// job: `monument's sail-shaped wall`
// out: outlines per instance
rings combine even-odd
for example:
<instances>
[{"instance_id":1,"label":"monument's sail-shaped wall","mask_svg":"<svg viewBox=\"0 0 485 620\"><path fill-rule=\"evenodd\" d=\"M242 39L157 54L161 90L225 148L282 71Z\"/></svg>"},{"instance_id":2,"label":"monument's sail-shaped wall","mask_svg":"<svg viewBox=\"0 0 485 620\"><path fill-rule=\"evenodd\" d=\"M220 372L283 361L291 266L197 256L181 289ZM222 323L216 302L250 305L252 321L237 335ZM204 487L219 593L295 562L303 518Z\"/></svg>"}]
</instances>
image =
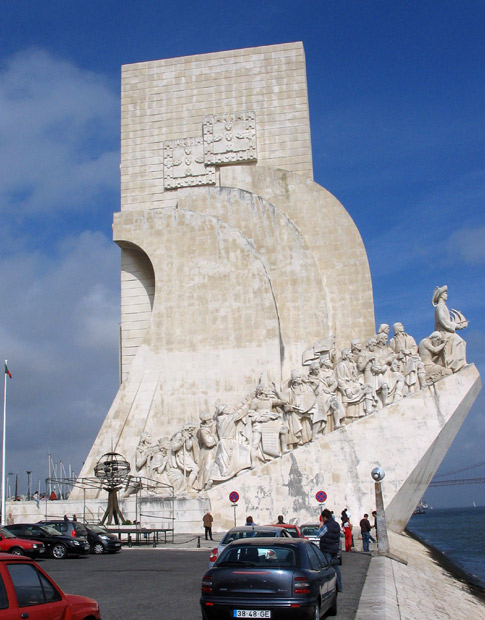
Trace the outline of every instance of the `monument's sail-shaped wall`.
<instances>
[{"instance_id":1,"label":"monument's sail-shaped wall","mask_svg":"<svg viewBox=\"0 0 485 620\"><path fill-rule=\"evenodd\" d=\"M221 507L231 478L236 475L248 509L260 506L267 518L283 508L287 496L293 515L305 518L312 507L310 497L320 486L331 487L334 500L369 510L370 477L367 469L385 459L376 434L393 405L406 437L411 437L417 409L430 400L410 392L435 389L425 378L417 350L404 361L383 342L387 355L382 372L366 368L372 348L349 351L347 360L339 352L357 338L362 342L375 335L371 278L365 249L355 224L338 200L313 180L310 128L304 51L300 42L134 64L122 68L121 211L114 216L114 239L121 249L121 386L79 477L90 477L100 456L114 449L130 461L133 473L160 480L174 488L177 496L201 498L218 504L218 514L229 523L233 513ZM441 459L425 455L431 444L438 445L443 456L456 430L441 442L436 439L452 414L435 403L437 423L416 449L402 455L387 501L406 496L404 514ZM302 366L317 360L316 380L301 377ZM465 392L477 385L476 371L468 370ZM420 470L423 475L408 493L406 479ZM419 405L397 404L406 395ZM355 382L345 374L354 363Z\"/></svg>"},{"instance_id":2,"label":"monument's sail-shaped wall","mask_svg":"<svg viewBox=\"0 0 485 620\"><path fill-rule=\"evenodd\" d=\"M112 446L132 461L141 431L169 435L204 410L213 410L216 400L233 403L254 389L262 373L278 383L287 378L292 368L301 366L301 353L316 340L336 333L338 347L348 343L353 335L369 336L374 332L371 282L366 253L358 231L340 202L313 181L312 160L304 51L301 42L136 64L123 67L122 86L121 212L114 216L114 239L122 249L122 348L122 385L82 472L90 476L95 463ZM204 147L209 123L213 132L223 134L216 164L204 164ZM238 151L236 140L252 148Z\"/></svg>"}]
</instances>

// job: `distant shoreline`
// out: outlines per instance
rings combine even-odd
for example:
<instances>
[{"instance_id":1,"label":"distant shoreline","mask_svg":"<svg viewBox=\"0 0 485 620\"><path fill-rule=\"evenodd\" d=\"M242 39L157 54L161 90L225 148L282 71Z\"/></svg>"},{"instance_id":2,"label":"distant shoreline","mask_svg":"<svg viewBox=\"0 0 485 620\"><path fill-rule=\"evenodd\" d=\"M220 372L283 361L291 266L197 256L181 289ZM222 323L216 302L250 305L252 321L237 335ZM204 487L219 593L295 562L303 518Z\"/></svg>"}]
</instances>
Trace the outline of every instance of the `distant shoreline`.
<instances>
[{"instance_id":1,"label":"distant shoreline","mask_svg":"<svg viewBox=\"0 0 485 620\"><path fill-rule=\"evenodd\" d=\"M463 583L471 593L482 601L485 601L485 587L479 582L477 578L467 572L455 563L441 551L429 543L421 539L418 535L406 528L405 531L408 536L420 543L428 549L433 560L434 560L455 579Z\"/></svg>"}]
</instances>

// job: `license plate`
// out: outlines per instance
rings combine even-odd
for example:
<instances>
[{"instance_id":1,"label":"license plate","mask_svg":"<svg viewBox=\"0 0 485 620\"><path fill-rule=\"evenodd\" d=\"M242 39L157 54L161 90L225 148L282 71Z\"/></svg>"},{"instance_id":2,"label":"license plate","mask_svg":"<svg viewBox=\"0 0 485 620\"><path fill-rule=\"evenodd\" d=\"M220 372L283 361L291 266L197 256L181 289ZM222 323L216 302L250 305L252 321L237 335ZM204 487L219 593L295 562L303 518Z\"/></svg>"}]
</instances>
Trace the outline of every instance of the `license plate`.
<instances>
[{"instance_id":1,"label":"license plate","mask_svg":"<svg viewBox=\"0 0 485 620\"><path fill-rule=\"evenodd\" d=\"M233 610L233 618L271 618L271 610Z\"/></svg>"}]
</instances>

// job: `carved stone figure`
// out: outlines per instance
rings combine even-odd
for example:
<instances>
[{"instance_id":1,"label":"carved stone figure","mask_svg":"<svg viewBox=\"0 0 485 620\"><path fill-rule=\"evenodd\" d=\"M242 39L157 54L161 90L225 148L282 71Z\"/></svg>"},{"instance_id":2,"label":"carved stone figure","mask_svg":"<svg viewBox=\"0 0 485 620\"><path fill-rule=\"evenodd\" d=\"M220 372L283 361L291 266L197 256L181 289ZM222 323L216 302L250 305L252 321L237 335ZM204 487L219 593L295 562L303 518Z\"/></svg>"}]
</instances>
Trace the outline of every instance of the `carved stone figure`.
<instances>
[{"instance_id":1,"label":"carved stone figure","mask_svg":"<svg viewBox=\"0 0 485 620\"><path fill-rule=\"evenodd\" d=\"M160 439L155 446L153 446L151 463L150 464L150 468L149 477L152 479L159 479L164 473L167 466L168 459L169 443L166 439Z\"/></svg>"},{"instance_id":2,"label":"carved stone figure","mask_svg":"<svg viewBox=\"0 0 485 620\"><path fill-rule=\"evenodd\" d=\"M404 395L408 395L414 393L426 385L424 365L418 353L418 347L413 337L406 333L401 322L397 322L392 325L394 334L389 342L389 346L398 357L401 365L401 370L405 378Z\"/></svg>"},{"instance_id":3,"label":"carved stone figure","mask_svg":"<svg viewBox=\"0 0 485 620\"><path fill-rule=\"evenodd\" d=\"M250 422L251 436L251 468L254 468L258 460L264 462L288 451L289 433L288 425L284 423L282 413L273 411L274 408L286 406L287 402L281 398L277 399L273 397L273 393L265 386L259 385L256 390L255 398L250 402L248 413L248 418Z\"/></svg>"},{"instance_id":4,"label":"carved stone figure","mask_svg":"<svg viewBox=\"0 0 485 620\"><path fill-rule=\"evenodd\" d=\"M360 339L355 339L351 341L351 346L350 350L351 354L351 358L354 362L356 365L362 350L362 345Z\"/></svg>"},{"instance_id":5,"label":"carved stone figure","mask_svg":"<svg viewBox=\"0 0 485 620\"><path fill-rule=\"evenodd\" d=\"M345 416L345 410L337 396L338 388L338 384L332 362L328 356L321 356L319 363L312 364L308 375L306 381L314 391L316 398L316 410L313 415L312 426L312 437L314 440L318 433L323 432L327 433L331 432L340 426L342 421Z\"/></svg>"},{"instance_id":6,"label":"carved stone figure","mask_svg":"<svg viewBox=\"0 0 485 620\"><path fill-rule=\"evenodd\" d=\"M377 400L372 386L366 386L360 382L356 363L355 363L350 349L343 349L341 353L341 359L337 365L336 374L339 389L344 407L346 407L346 414L345 423L349 423L356 419L372 413L376 408L377 404Z\"/></svg>"},{"instance_id":7,"label":"carved stone figure","mask_svg":"<svg viewBox=\"0 0 485 620\"><path fill-rule=\"evenodd\" d=\"M389 342L389 346L395 354L399 354L401 350L405 349L409 351L411 355L417 355L418 351L418 347L413 337L406 333L404 330L403 324L401 322L397 322L393 324L393 336Z\"/></svg>"},{"instance_id":8,"label":"carved stone figure","mask_svg":"<svg viewBox=\"0 0 485 620\"><path fill-rule=\"evenodd\" d=\"M380 404L385 407L387 404L389 387L386 375L387 367L386 360L384 360L378 355L377 348L377 341L374 337L367 340L365 347L361 352L358 359L357 366L358 370L364 374L364 383L372 388L380 399Z\"/></svg>"},{"instance_id":9,"label":"carved stone figure","mask_svg":"<svg viewBox=\"0 0 485 620\"><path fill-rule=\"evenodd\" d=\"M195 487L200 490L208 486L210 487L212 483L211 475L213 462L215 457L218 440L216 425L214 418L209 412L202 412L199 417L200 419L200 426L196 434L200 448L198 461L199 471Z\"/></svg>"},{"instance_id":10,"label":"carved stone figure","mask_svg":"<svg viewBox=\"0 0 485 620\"><path fill-rule=\"evenodd\" d=\"M428 337L420 341L419 348L419 353L423 363L426 374L427 383L433 383L445 376L452 374L452 370L444 366L443 354L446 344L446 342L439 331L435 331Z\"/></svg>"},{"instance_id":11,"label":"carved stone figure","mask_svg":"<svg viewBox=\"0 0 485 620\"><path fill-rule=\"evenodd\" d=\"M215 411L217 434L219 439L211 471L210 482L220 482L231 478L236 475L241 471L251 466L251 455L249 447L249 441L239 431L239 426L244 416L247 416L247 406L243 403L236 411L232 412L226 404L218 404Z\"/></svg>"},{"instance_id":12,"label":"carved stone figure","mask_svg":"<svg viewBox=\"0 0 485 620\"><path fill-rule=\"evenodd\" d=\"M175 457L175 463L178 468L183 474L187 484L187 489L192 489L199 473L199 468L197 464L198 456L198 443L195 436L196 428L195 424L191 423L187 423L182 430L176 433L171 439L171 443L170 448L172 456Z\"/></svg>"},{"instance_id":13,"label":"carved stone figure","mask_svg":"<svg viewBox=\"0 0 485 620\"><path fill-rule=\"evenodd\" d=\"M381 360L390 366L395 357L395 353L389 345L388 342L388 336L386 332L382 331L375 336L376 345L376 349L378 353Z\"/></svg>"},{"instance_id":14,"label":"carved stone figure","mask_svg":"<svg viewBox=\"0 0 485 620\"><path fill-rule=\"evenodd\" d=\"M318 434L323 432L327 422L327 418L325 410L325 399L322 393L323 389L322 380L320 377L320 362L315 361L310 364L308 375L303 379L312 389L316 398L316 409L312 418L312 438L315 439Z\"/></svg>"},{"instance_id":15,"label":"carved stone figure","mask_svg":"<svg viewBox=\"0 0 485 620\"><path fill-rule=\"evenodd\" d=\"M376 335L385 334L386 338L386 342L389 335L390 329L389 325L384 323L382 325L381 323L379 327Z\"/></svg>"},{"instance_id":16,"label":"carved stone figure","mask_svg":"<svg viewBox=\"0 0 485 620\"><path fill-rule=\"evenodd\" d=\"M450 312L446 305L448 297L448 288L446 284L445 286L435 288L433 296L432 303L435 308L435 330L441 332L443 338L445 342L444 355L444 363L445 367L450 369L454 372L456 372L466 365L466 342L455 332L467 328L468 322L462 314L462 313L454 309Z\"/></svg>"},{"instance_id":17,"label":"carved stone figure","mask_svg":"<svg viewBox=\"0 0 485 620\"><path fill-rule=\"evenodd\" d=\"M185 490L185 479L183 473L179 470L171 456L170 452L171 442L166 437L159 440L155 449L151 463L151 469L150 478L155 481L162 484L151 488L151 494L160 495L166 494L165 486L173 487L174 494L178 495Z\"/></svg>"},{"instance_id":18,"label":"carved stone figure","mask_svg":"<svg viewBox=\"0 0 485 620\"><path fill-rule=\"evenodd\" d=\"M312 439L312 417L317 410L315 394L311 388L303 382L302 374L296 370L292 370L286 394L286 401L285 410L288 422L289 433L288 444L294 446L307 443Z\"/></svg>"},{"instance_id":19,"label":"carved stone figure","mask_svg":"<svg viewBox=\"0 0 485 620\"><path fill-rule=\"evenodd\" d=\"M397 402L403 398L404 387L405 383L405 378L401 371L399 360L395 357L386 373L386 379L388 387L388 404Z\"/></svg>"},{"instance_id":20,"label":"carved stone figure","mask_svg":"<svg viewBox=\"0 0 485 620\"><path fill-rule=\"evenodd\" d=\"M142 432L136 449L135 462L136 469L139 475L150 477L151 461L156 443L149 432Z\"/></svg>"}]
</instances>

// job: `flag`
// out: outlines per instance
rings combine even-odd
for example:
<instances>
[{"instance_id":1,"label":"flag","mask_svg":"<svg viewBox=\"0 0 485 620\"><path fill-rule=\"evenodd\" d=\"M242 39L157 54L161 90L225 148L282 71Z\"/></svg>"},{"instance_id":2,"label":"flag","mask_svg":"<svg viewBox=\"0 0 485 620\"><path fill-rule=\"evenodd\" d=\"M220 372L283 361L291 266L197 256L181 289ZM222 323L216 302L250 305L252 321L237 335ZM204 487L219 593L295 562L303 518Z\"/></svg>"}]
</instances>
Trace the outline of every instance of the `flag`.
<instances>
[{"instance_id":1,"label":"flag","mask_svg":"<svg viewBox=\"0 0 485 620\"><path fill-rule=\"evenodd\" d=\"M12 378L12 375L8 368L7 363L5 363L5 374L6 374L10 377L8 378Z\"/></svg>"}]
</instances>

